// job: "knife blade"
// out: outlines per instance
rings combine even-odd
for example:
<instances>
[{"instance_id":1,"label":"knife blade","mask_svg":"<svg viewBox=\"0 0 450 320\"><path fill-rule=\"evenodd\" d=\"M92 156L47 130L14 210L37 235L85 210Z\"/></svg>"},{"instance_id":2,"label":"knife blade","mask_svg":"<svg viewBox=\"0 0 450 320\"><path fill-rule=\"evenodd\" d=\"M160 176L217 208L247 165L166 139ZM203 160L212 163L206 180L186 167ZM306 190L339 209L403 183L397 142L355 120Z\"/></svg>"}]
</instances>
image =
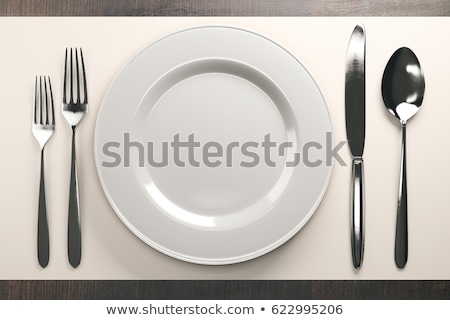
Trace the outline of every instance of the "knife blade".
<instances>
[{"instance_id":1,"label":"knife blade","mask_svg":"<svg viewBox=\"0 0 450 320\"><path fill-rule=\"evenodd\" d=\"M366 42L365 29L362 24L358 24L354 29L350 38L347 54L345 84L345 105L346 127L348 144L352 155L352 177L351 200L351 242L353 265L358 270L362 265L364 250L365 207L364 190L364 167L363 156L365 137L365 48Z\"/></svg>"}]
</instances>

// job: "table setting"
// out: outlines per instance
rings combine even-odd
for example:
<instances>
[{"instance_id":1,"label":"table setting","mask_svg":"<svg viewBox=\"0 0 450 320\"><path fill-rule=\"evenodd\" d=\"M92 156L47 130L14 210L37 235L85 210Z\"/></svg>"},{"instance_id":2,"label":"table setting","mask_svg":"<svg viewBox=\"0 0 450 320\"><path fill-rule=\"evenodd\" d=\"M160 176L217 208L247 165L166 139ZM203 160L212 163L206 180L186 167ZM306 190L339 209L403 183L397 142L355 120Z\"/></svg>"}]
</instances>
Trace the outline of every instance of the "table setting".
<instances>
[{"instance_id":1,"label":"table setting","mask_svg":"<svg viewBox=\"0 0 450 320\"><path fill-rule=\"evenodd\" d=\"M7 156L2 158L3 222L0 227L2 266L0 271L4 280L207 280L448 280L450 260L445 253L450 243L447 186L450 171L446 169L446 96L448 44L440 40L450 28L449 18L419 18L181 17L56 17L34 18L0 18L1 29L13 31L4 34L0 78L6 115L2 138Z\"/></svg>"}]
</instances>

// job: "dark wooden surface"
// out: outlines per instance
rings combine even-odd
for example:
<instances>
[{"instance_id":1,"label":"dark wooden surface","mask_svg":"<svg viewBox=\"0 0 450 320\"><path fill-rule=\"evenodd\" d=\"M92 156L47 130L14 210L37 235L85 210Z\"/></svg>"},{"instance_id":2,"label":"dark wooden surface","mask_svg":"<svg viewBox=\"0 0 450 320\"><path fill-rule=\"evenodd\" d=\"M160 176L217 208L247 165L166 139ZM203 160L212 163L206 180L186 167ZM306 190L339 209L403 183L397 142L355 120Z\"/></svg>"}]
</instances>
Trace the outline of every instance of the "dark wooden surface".
<instances>
[{"instance_id":1,"label":"dark wooden surface","mask_svg":"<svg viewBox=\"0 0 450 320\"><path fill-rule=\"evenodd\" d=\"M446 0L388 0L274 0L177 0L46 0L1 0L0 5L0 15L19 16L148 16L293 16L366 16L374 15L379 16L444 16L450 14L450 1Z\"/></svg>"},{"instance_id":2,"label":"dark wooden surface","mask_svg":"<svg viewBox=\"0 0 450 320\"><path fill-rule=\"evenodd\" d=\"M281 299L292 300L327 299L332 300L369 299L373 300L382 299L394 300L399 299L450 299L450 287L446 281L0 281L0 299L71 299L130 300L136 299L159 300L165 299L170 300L190 299L197 300L226 300L230 299L273 300Z\"/></svg>"},{"instance_id":3,"label":"dark wooden surface","mask_svg":"<svg viewBox=\"0 0 450 320\"><path fill-rule=\"evenodd\" d=\"M55 281L5 280L0 282L0 299L450 299L450 282L446 281ZM21 0L1 0L0 5L0 16L446 16L450 15L450 0L417 1L353 0L338 1L334 0L235 0L231 1L221 0L208 1L204 0L148 0L47 0L43 1Z\"/></svg>"}]
</instances>

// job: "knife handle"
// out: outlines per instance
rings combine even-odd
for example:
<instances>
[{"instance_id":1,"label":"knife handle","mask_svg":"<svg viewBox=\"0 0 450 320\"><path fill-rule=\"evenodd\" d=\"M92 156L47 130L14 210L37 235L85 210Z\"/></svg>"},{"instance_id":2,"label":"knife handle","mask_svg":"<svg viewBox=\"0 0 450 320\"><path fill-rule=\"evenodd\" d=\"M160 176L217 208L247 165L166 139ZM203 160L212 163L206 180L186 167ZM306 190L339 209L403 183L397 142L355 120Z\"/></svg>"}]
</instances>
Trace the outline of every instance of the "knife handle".
<instances>
[{"instance_id":1,"label":"knife handle","mask_svg":"<svg viewBox=\"0 0 450 320\"><path fill-rule=\"evenodd\" d=\"M353 264L355 269L359 269L362 265L364 250L364 235L365 213L364 178L364 163L362 158L354 158L352 164L352 187L351 222L351 240Z\"/></svg>"}]
</instances>

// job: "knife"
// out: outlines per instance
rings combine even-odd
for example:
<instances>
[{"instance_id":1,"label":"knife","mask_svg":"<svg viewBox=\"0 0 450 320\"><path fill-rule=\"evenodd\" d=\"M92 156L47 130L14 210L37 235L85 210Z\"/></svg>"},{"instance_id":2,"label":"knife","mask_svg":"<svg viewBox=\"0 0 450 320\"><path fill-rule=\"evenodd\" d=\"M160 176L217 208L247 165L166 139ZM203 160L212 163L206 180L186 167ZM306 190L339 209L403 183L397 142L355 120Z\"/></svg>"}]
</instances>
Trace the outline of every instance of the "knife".
<instances>
[{"instance_id":1,"label":"knife","mask_svg":"<svg viewBox=\"0 0 450 320\"><path fill-rule=\"evenodd\" d=\"M364 190L364 168L363 155L365 136L365 29L362 24L358 24L354 29L349 42L347 54L345 84L345 107L347 138L349 147L352 155L352 169L351 210L351 242L353 265L358 270L362 265L364 250L365 207Z\"/></svg>"}]
</instances>

